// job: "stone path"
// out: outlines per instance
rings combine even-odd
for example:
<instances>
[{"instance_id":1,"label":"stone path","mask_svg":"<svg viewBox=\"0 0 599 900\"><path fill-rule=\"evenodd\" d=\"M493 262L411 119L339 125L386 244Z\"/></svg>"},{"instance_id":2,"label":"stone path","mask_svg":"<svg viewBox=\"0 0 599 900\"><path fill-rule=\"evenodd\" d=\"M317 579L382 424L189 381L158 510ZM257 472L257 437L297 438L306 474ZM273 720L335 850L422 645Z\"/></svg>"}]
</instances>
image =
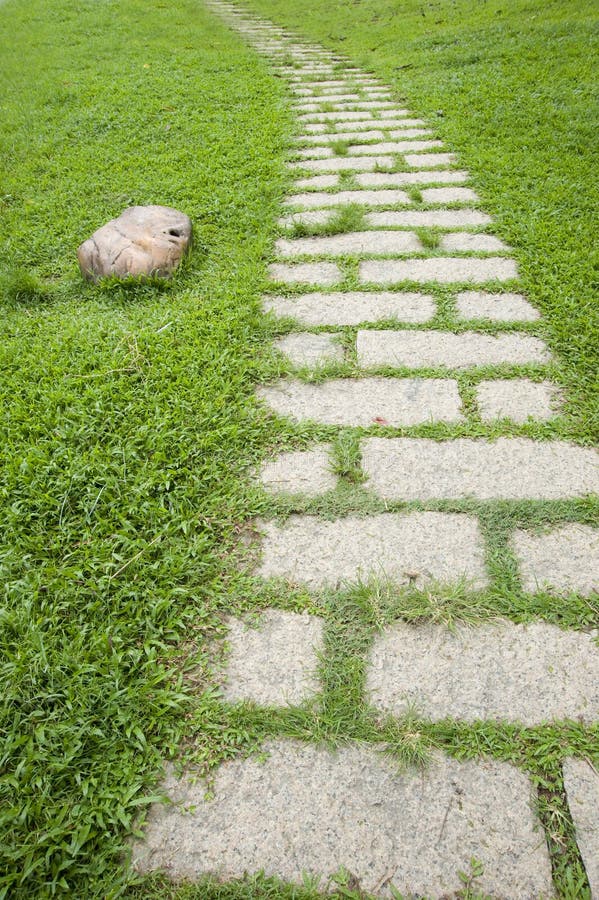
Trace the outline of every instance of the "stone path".
<instances>
[{"instance_id":1,"label":"stone path","mask_svg":"<svg viewBox=\"0 0 599 900\"><path fill-rule=\"evenodd\" d=\"M265 312L296 322L294 331L276 342L292 374L258 389L260 401L290 421L351 430L359 447L362 488L387 511L326 519L298 512L284 521L262 520L259 576L321 592L379 578L414 587L464 585L472 592L490 586L488 538L476 512L443 508L443 503L567 501L599 493L599 460L596 451L559 440L538 441L519 433L493 440L484 429L506 419L513 427L554 420L564 399L551 376L552 355L535 329L539 314L519 290L517 265L505 243L491 232L492 222L452 152L447 152L426 123L395 103L389 90L375 78L222 0L208 4L270 60L295 97L298 131L289 165L295 176L269 272L271 287L263 300ZM165 786L175 804L151 808L145 839L134 846L134 863L142 872L161 867L178 879L213 873L227 879L260 870L301 884L303 873L321 874L323 890L340 866L349 870L359 886L379 897L391 897L391 885L409 896L445 897L463 887L459 875L476 859L483 865L475 888L499 898L553 897L550 859L531 779L514 765L485 758L463 763L437 752L424 772L402 771L373 746L349 744L336 751L280 738L266 745L267 761L235 759L216 771L213 800L205 800L203 785L169 775ZM542 622L487 621L469 628L394 623L378 633L365 660L364 698L374 711L399 717L414 706L424 719L534 726L573 719L590 726L599 722L599 633L567 630ZM321 665L327 654L326 623L318 617L270 609L257 624L231 617L223 695L226 700L280 708L318 701ZM591 598L599 586L599 528L565 521L541 530L514 528L507 542L522 591L532 596L541 591ZM334 440L281 454L265 463L259 477L266 494L303 501L333 497L342 477L336 474ZM569 756L563 763L566 795L593 895L599 898L599 776L589 761ZM425 437L376 431L423 426L465 427L476 422L478 437ZM316 369L329 376L313 382L302 376ZM349 231L342 226L349 209L357 225ZM472 381L469 392L460 377L466 372Z\"/></svg>"}]
</instances>

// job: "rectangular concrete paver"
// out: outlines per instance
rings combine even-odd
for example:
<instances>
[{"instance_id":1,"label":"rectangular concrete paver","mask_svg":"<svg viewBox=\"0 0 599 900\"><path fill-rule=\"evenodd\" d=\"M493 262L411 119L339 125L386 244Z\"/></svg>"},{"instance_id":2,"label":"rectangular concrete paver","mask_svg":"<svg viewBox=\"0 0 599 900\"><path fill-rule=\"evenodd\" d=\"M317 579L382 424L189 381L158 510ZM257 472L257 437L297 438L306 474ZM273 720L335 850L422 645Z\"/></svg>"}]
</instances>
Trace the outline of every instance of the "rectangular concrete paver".
<instances>
[{"instance_id":1,"label":"rectangular concrete paver","mask_svg":"<svg viewBox=\"0 0 599 900\"><path fill-rule=\"evenodd\" d=\"M400 190L391 190L369 191L352 190L333 193L317 192L292 195L287 199L286 204L290 206L302 206L306 208L338 206L349 204L372 205L371 206L401 204L409 204L410 200L408 194Z\"/></svg>"},{"instance_id":2,"label":"rectangular concrete paver","mask_svg":"<svg viewBox=\"0 0 599 900\"><path fill-rule=\"evenodd\" d=\"M287 451L264 463L260 471L260 482L268 493L278 493L299 494L315 497L334 489L337 483L337 477L332 473L330 454L331 450L330 445L326 444L307 450Z\"/></svg>"},{"instance_id":3,"label":"rectangular concrete paver","mask_svg":"<svg viewBox=\"0 0 599 900\"><path fill-rule=\"evenodd\" d=\"M423 167L428 168L438 166L448 166L453 164L456 160L455 154L451 153L433 153L429 154L409 154L405 156L405 160L408 165L412 167Z\"/></svg>"},{"instance_id":4,"label":"rectangular concrete paver","mask_svg":"<svg viewBox=\"0 0 599 900\"><path fill-rule=\"evenodd\" d=\"M310 159L295 163L290 164L293 168L316 172L349 171L365 171L369 172L373 171L379 167L389 167L393 164L393 160L391 156L337 156L326 159Z\"/></svg>"},{"instance_id":5,"label":"rectangular concrete paver","mask_svg":"<svg viewBox=\"0 0 599 900\"><path fill-rule=\"evenodd\" d=\"M271 609L262 613L258 622L248 622L232 617L227 618L228 628L226 662L226 675L223 686L224 698L231 702L248 701L267 706L297 705L319 691L320 686L317 674L319 653L323 650L323 620L313 616Z\"/></svg>"},{"instance_id":6,"label":"rectangular concrete paver","mask_svg":"<svg viewBox=\"0 0 599 900\"><path fill-rule=\"evenodd\" d=\"M516 530L513 537L513 546L524 590L533 594L545 590L562 594L576 593L586 596L599 592L599 529L578 523L567 523L540 534L530 531Z\"/></svg>"},{"instance_id":7,"label":"rectangular concrete paver","mask_svg":"<svg viewBox=\"0 0 599 900\"><path fill-rule=\"evenodd\" d=\"M328 262L315 262L311 263L283 264L273 264L269 266L269 276L272 281L290 284L331 285L341 280L341 272L336 264Z\"/></svg>"},{"instance_id":8,"label":"rectangular concrete paver","mask_svg":"<svg viewBox=\"0 0 599 900\"><path fill-rule=\"evenodd\" d=\"M534 321L540 318L538 311L520 294L510 293L497 294L480 291L466 291L458 294L456 302L458 315L466 319L489 319L495 321Z\"/></svg>"},{"instance_id":9,"label":"rectangular concrete paver","mask_svg":"<svg viewBox=\"0 0 599 900\"><path fill-rule=\"evenodd\" d=\"M308 383L287 379L270 386L258 387L257 394L278 414L299 421L309 420L331 425L358 426L366 427L378 424L395 426L414 425L430 421L453 422L462 420L461 403L456 381L449 379L384 378L348 379L329 380L319 384Z\"/></svg>"},{"instance_id":10,"label":"rectangular concrete paver","mask_svg":"<svg viewBox=\"0 0 599 900\"><path fill-rule=\"evenodd\" d=\"M472 586L481 587L486 584L483 543L477 519L468 515L431 512L415 512L405 514L385 513L362 518L351 516L328 522L317 517L294 515L281 525L263 521L259 527L263 533L262 560L257 573L264 578L281 578L313 588L336 587L352 582L384 578L403 585L411 581L420 586L432 580L451 584L464 579Z\"/></svg>"},{"instance_id":11,"label":"rectangular concrete paver","mask_svg":"<svg viewBox=\"0 0 599 900\"><path fill-rule=\"evenodd\" d=\"M331 236L298 238L294 239L279 239L276 243L276 250L281 256L314 255L373 254L404 253L417 252L423 248L416 234L406 231L365 231L339 234Z\"/></svg>"},{"instance_id":12,"label":"rectangular concrete paver","mask_svg":"<svg viewBox=\"0 0 599 900\"><path fill-rule=\"evenodd\" d=\"M477 210L462 209L454 210L414 210L375 212L367 214L366 219L367 224L374 227L430 227L447 228L484 226L491 222L490 216Z\"/></svg>"},{"instance_id":13,"label":"rectangular concrete paver","mask_svg":"<svg viewBox=\"0 0 599 900\"><path fill-rule=\"evenodd\" d=\"M356 182L363 187L386 187L406 185L435 184L463 183L469 179L467 173L461 171L447 170L434 170L430 171L396 172L385 173L371 172L356 174Z\"/></svg>"},{"instance_id":14,"label":"rectangular concrete paver","mask_svg":"<svg viewBox=\"0 0 599 900\"><path fill-rule=\"evenodd\" d=\"M457 251L466 252L499 252L509 249L500 239L492 235L482 234L472 234L465 232L458 232L441 236L439 245L441 249L451 252Z\"/></svg>"},{"instance_id":15,"label":"rectangular concrete paver","mask_svg":"<svg viewBox=\"0 0 599 900\"><path fill-rule=\"evenodd\" d=\"M443 441L412 438L370 438L363 441L363 467L368 479L367 487L385 499L403 500L454 499L473 497L479 499L561 499L599 493L599 453L592 449L580 447L561 441L536 442L525 438L500 438L496 441L463 438Z\"/></svg>"},{"instance_id":16,"label":"rectangular concrete paver","mask_svg":"<svg viewBox=\"0 0 599 900\"><path fill-rule=\"evenodd\" d=\"M388 285L408 281L420 283L483 283L496 280L503 281L515 279L518 273L514 260L501 257L471 258L435 257L437 258L401 260L368 260L360 263L359 274L361 283L371 283Z\"/></svg>"},{"instance_id":17,"label":"rectangular concrete paver","mask_svg":"<svg viewBox=\"0 0 599 900\"><path fill-rule=\"evenodd\" d=\"M299 367L305 366L310 367L317 367L333 361L344 361L344 351L342 346L338 341L338 335L322 333L316 334L300 332L286 335L276 340L274 345L276 349L285 355L294 366Z\"/></svg>"},{"instance_id":18,"label":"rectangular concrete paver","mask_svg":"<svg viewBox=\"0 0 599 900\"><path fill-rule=\"evenodd\" d=\"M324 175L319 175L302 178L296 180L294 186L296 190L324 189L337 187L339 183L339 174L322 174Z\"/></svg>"},{"instance_id":19,"label":"rectangular concrete paver","mask_svg":"<svg viewBox=\"0 0 599 900\"><path fill-rule=\"evenodd\" d=\"M365 322L374 322L386 319L397 319L404 322L425 322L434 316L436 308L433 298L427 295L412 293L388 292L333 292L325 294L312 293L291 297L276 296L263 298L263 306L266 311L273 312L280 317L290 316L307 325L313 326L322 325L355 325Z\"/></svg>"},{"instance_id":20,"label":"rectangular concrete paver","mask_svg":"<svg viewBox=\"0 0 599 900\"><path fill-rule=\"evenodd\" d=\"M492 720L523 724L530 727L548 722L578 719L590 724L599 720L599 648L592 634L566 630L544 623L519 624L495 622L473 626L458 626L450 631L446 626L430 624L415 626L405 623L397 624L386 630L376 639L370 655L367 678L367 691L370 702L377 708L400 717L413 705L424 718L436 721L448 718L470 722Z\"/></svg>"},{"instance_id":21,"label":"rectangular concrete paver","mask_svg":"<svg viewBox=\"0 0 599 900\"><path fill-rule=\"evenodd\" d=\"M337 132L333 134L303 134L296 139L302 143L313 145L317 145L333 143L340 140L360 140L364 141L373 140L384 140L384 133L380 130L374 130L370 131L359 131Z\"/></svg>"},{"instance_id":22,"label":"rectangular concrete paver","mask_svg":"<svg viewBox=\"0 0 599 900\"><path fill-rule=\"evenodd\" d=\"M563 761L564 786L576 833L576 839L584 864L591 890L591 900L598 900L599 896L599 774L596 767L587 759L579 759L570 756Z\"/></svg>"},{"instance_id":23,"label":"rectangular concrete paver","mask_svg":"<svg viewBox=\"0 0 599 900\"><path fill-rule=\"evenodd\" d=\"M173 802L151 807L144 841L134 842L133 865L139 871L165 870L172 879L195 880L209 873L224 880L263 870L267 876L276 876L301 886L307 876L323 876L322 888L342 866L353 874L362 889L378 897L391 897L389 882L403 895L436 898L456 895L463 887L459 872L469 872L473 857L480 861L483 873L476 880L476 889L498 898L552 898L550 857L534 811L537 800L526 774L507 763L493 760L460 761L435 753L425 771L400 770L396 761L367 746L352 744L334 750L280 738L264 744L267 759L237 757L221 765L212 775L211 799L207 799L207 785L193 777L176 778L171 769L162 787Z\"/></svg>"},{"instance_id":24,"label":"rectangular concrete paver","mask_svg":"<svg viewBox=\"0 0 599 900\"><path fill-rule=\"evenodd\" d=\"M412 367L445 366L453 368L462 368L485 365L543 363L550 359L546 346L540 339L529 335L511 334L492 335L467 332L460 334L434 330L421 331L363 330L357 334L357 353L359 365L363 367L403 366Z\"/></svg>"},{"instance_id":25,"label":"rectangular concrete paver","mask_svg":"<svg viewBox=\"0 0 599 900\"><path fill-rule=\"evenodd\" d=\"M491 422L497 419L506 418L518 423L525 423L529 418L544 421L554 417L559 410L560 394L558 387L549 381L536 382L526 379L515 379L501 380L481 381L476 387L476 400L482 420Z\"/></svg>"},{"instance_id":26,"label":"rectangular concrete paver","mask_svg":"<svg viewBox=\"0 0 599 900\"><path fill-rule=\"evenodd\" d=\"M478 202L479 198L475 191L469 188L457 187L433 187L426 188L421 191L423 202L432 204L455 203L467 203Z\"/></svg>"},{"instance_id":27,"label":"rectangular concrete paver","mask_svg":"<svg viewBox=\"0 0 599 900\"><path fill-rule=\"evenodd\" d=\"M392 141L373 144L354 144L348 148L348 155L365 155L394 154L403 153L410 150L418 151L442 146L441 141L435 140L422 141L404 140L402 141Z\"/></svg>"}]
</instances>

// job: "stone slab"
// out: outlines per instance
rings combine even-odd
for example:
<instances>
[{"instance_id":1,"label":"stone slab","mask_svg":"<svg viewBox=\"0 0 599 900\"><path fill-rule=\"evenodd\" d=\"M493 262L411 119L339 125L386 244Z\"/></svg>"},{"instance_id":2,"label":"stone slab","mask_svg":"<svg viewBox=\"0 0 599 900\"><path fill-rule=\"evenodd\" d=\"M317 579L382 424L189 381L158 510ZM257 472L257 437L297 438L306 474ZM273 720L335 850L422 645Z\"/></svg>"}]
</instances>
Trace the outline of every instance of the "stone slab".
<instances>
[{"instance_id":1,"label":"stone slab","mask_svg":"<svg viewBox=\"0 0 599 900\"><path fill-rule=\"evenodd\" d=\"M483 226L491 223L491 217L484 213L477 210L465 209L458 209L454 210L413 210L376 212L367 214L366 219L367 224L374 227L435 227L440 228L473 227Z\"/></svg>"},{"instance_id":2,"label":"stone slab","mask_svg":"<svg viewBox=\"0 0 599 900\"><path fill-rule=\"evenodd\" d=\"M331 285L341 280L341 272L336 264L328 262L315 262L311 263L285 264L273 264L269 266L269 276L272 281L290 284Z\"/></svg>"},{"instance_id":3,"label":"stone slab","mask_svg":"<svg viewBox=\"0 0 599 900\"><path fill-rule=\"evenodd\" d=\"M599 648L594 634L562 630L555 626L539 622L525 625L507 622L470 626L458 625L451 631L442 625L428 624L417 626L399 623L384 631L374 642L367 670L367 692L370 703L376 708L400 717L414 707L423 718L438 721L448 718L469 722L492 720L532 726L571 719L592 723L599 719Z\"/></svg>"},{"instance_id":4,"label":"stone slab","mask_svg":"<svg viewBox=\"0 0 599 900\"><path fill-rule=\"evenodd\" d=\"M390 133L390 138L403 137L407 137L407 131L412 128L416 136L427 135L431 134L431 130L419 125L413 125L414 120L402 119L375 119L371 116L358 121L355 120L351 122L351 126L346 126L342 123L338 124L347 131L350 128L357 131L368 130L373 128L387 130L393 129ZM309 134L320 134L327 133L327 124L324 122L302 122L303 131Z\"/></svg>"},{"instance_id":5,"label":"stone slab","mask_svg":"<svg viewBox=\"0 0 599 900\"><path fill-rule=\"evenodd\" d=\"M462 420L461 403L456 381L449 379L372 378L358 379L331 379L319 384L305 383L288 379L281 380L276 384L257 388L258 395L277 414L299 421L309 420L331 425L368 427L379 423L393 426L414 425L429 421L454 422Z\"/></svg>"},{"instance_id":6,"label":"stone slab","mask_svg":"<svg viewBox=\"0 0 599 900\"><path fill-rule=\"evenodd\" d=\"M223 685L224 698L230 702L249 701L266 706L298 705L319 691L320 686L317 674L319 653L323 651L323 627L322 620L314 616L271 609L265 611L254 625L237 618L229 617L226 622L228 626L226 664L226 678Z\"/></svg>"},{"instance_id":7,"label":"stone slab","mask_svg":"<svg viewBox=\"0 0 599 900\"><path fill-rule=\"evenodd\" d=\"M336 156L326 159L310 159L290 164L294 168L313 172L366 171L366 172L373 171L379 167L389 167L393 164L393 160L391 156Z\"/></svg>"},{"instance_id":8,"label":"stone slab","mask_svg":"<svg viewBox=\"0 0 599 900\"><path fill-rule=\"evenodd\" d=\"M492 235L482 234L472 234L464 232L459 232L441 236L440 241L440 248L445 251L476 252L501 252L509 249L500 239Z\"/></svg>"},{"instance_id":9,"label":"stone slab","mask_svg":"<svg viewBox=\"0 0 599 900\"><path fill-rule=\"evenodd\" d=\"M458 293L456 301L458 315L467 319L489 319L495 321L534 321L540 319L540 314L522 295L514 293L497 294L481 291L466 291Z\"/></svg>"},{"instance_id":10,"label":"stone slab","mask_svg":"<svg viewBox=\"0 0 599 900\"><path fill-rule=\"evenodd\" d=\"M394 127L389 124L386 130L389 130L389 137L394 140L403 140L412 137L429 136L433 136L433 131L427 128L416 128Z\"/></svg>"},{"instance_id":11,"label":"stone slab","mask_svg":"<svg viewBox=\"0 0 599 900\"><path fill-rule=\"evenodd\" d=\"M317 334L307 333L292 333L278 339L274 343L275 348L285 355L292 364L297 367L317 367L333 361L344 361L344 351L342 346L338 341L338 335L322 333Z\"/></svg>"},{"instance_id":12,"label":"stone slab","mask_svg":"<svg viewBox=\"0 0 599 900\"><path fill-rule=\"evenodd\" d=\"M350 102L353 103L360 103L361 99L360 95L353 93L329 93L331 94L313 95L294 104L294 109L298 111L319 111L323 103L330 103L337 104Z\"/></svg>"},{"instance_id":13,"label":"stone slab","mask_svg":"<svg viewBox=\"0 0 599 900\"><path fill-rule=\"evenodd\" d=\"M599 493L599 454L593 449L579 447L562 441L537 442L524 438L501 438L493 442L480 439L460 439L441 441L411 438L370 438L363 441L363 467L368 479L368 487L383 498L397 500L457 499L472 497L479 499L561 499Z\"/></svg>"},{"instance_id":14,"label":"stone slab","mask_svg":"<svg viewBox=\"0 0 599 900\"><path fill-rule=\"evenodd\" d=\"M397 172L386 173L368 172L356 174L356 182L363 187L385 187L407 185L416 185L434 183L444 184L465 182L469 178L467 173L455 170L435 170L431 171Z\"/></svg>"},{"instance_id":15,"label":"stone slab","mask_svg":"<svg viewBox=\"0 0 599 900\"><path fill-rule=\"evenodd\" d=\"M586 871L591 891L591 900L599 900L599 773L590 760L570 757L563 760L563 773L565 790L576 833L576 838Z\"/></svg>"},{"instance_id":16,"label":"stone slab","mask_svg":"<svg viewBox=\"0 0 599 900\"><path fill-rule=\"evenodd\" d=\"M437 140L417 141L412 140L408 141L389 141L372 144L354 144L348 148L348 155L393 154L403 153L410 150L418 151L442 146L442 142Z\"/></svg>"},{"instance_id":17,"label":"stone slab","mask_svg":"<svg viewBox=\"0 0 599 900\"><path fill-rule=\"evenodd\" d=\"M306 148L301 148L296 151L296 154L302 158L310 160L315 159L324 159L333 157L333 149L329 146L311 146Z\"/></svg>"},{"instance_id":18,"label":"stone slab","mask_svg":"<svg viewBox=\"0 0 599 900\"><path fill-rule=\"evenodd\" d=\"M422 246L416 234L406 231L365 231L345 233L331 236L297 238L293 239L280 239L276 241L276 250L282 256L315 255L372 254L405 253L415 252L422 250Z\"/></svg>"},{"instance_id":19,"label":"stone slab","mask_svg":"<svg viewBox=\"0 0 599 900\"><path fill-rule=\"evenodd\" d=\"M330 111L332 112L307 113L301 114L298 118L303 125L311 123L342 122L349 122L365 120L371 123L377 121L372 118L368 118L370 114L362 111Z\"/></svg>"},{"instance_id":20,"label":"stone slab","mask_svg":"<svg viewBox=\"0 0 599 900\"><path fill-rule=\"evenodd\" d=\"M206 798L207 784L187 776L177 779L170 768L163 785L172 803L151 806L143 840L133 844L133 866L142 873L161 869L171 878L193 881L208 873L224 881L260 871L302 886L305 875L323 877L322 890L341 866L352 873L362 889L378 897L391 898L391 886L406 896L447 897L464 889L458 872L469 872L471 858L479 859L484 873L475 881L475 888L500 899L552 897L551 868L546 844L534 811L536 796L526 775L508 763L492 760L458 761L435 752L425 771L400 771L396 762L370 747L352 743L333 751L297 741L281 739L265 743L266 760L238 758L224 763L214 772L210 801Z\"/></svg>"},{"instance_id":21,"label":"stone slab","mask_svg":"<svg viewBox=\"0 0 599 900\"><path fill-rule=\"evenodd\" d=\"M372 205L370 206L401 204L407 204L411 202L407 193L400 190L382 190L378 191L358 190L350 190L333 193L316 192L292 195L285 201L287 205L307 207L311 208L316 207L339 206L349 204Z\"/></svg>"},{"instance_id":22,"label":"stone slab","mask_svg":"<svg viewBox=\"0 0 599 900\"><path fill-rule=\"evenodd\" d=\"M281 453L275 458L266 462L260 470L260 482L269 493L301 494L311 497L317 497L336 487L337 479L331 469L330 457L331 447L327 443L308 450L289 451Z\"/></svg>"},{"instance_id":23,"label":"stone slab","mask_svg":"<svg viewBox=\"0 0 599 900\"><path fill-rule=\"evenodd\" d=\"M295 189L311 189L318 190L324 188L330 188L338 186L339 182L339 178L338 174L325 174L323 175L319 175L297 179L294 184Z\"/></svg>"},{"instance_id":24,"label":"stone slab","mask_svg":"<svg viewBox=\"0 0 599 900\"><path fill-rule=\"evenodd\" d=\"M297 140L310 145L316 145L333 143L340 140L360 140L364 141L373 140L384 140L384 135L383 131L377 130L359 131L337 132L333 134L308 134L300 135Z\"/></svg>"},{"instance_id":25,"label":"stone slab","mask_svg":"<svg viewBox=\"0 0 599 900\"><path fill-rule=\"evenodd\" d=\"M425 154L408 154L404 157L407 164L412 167L425 168L430 168L438 166L448 166L456 163L456 156L452 153L435 153Z\"/></svg>"},{"instance_id":26,"label":"stone slab","mask_svg":"<svg viewBox=\"0 0 599 900\"><path fill-rule=\"evenodd\" d=\"M465 368L475 366L509 364L544 363L550 359L546 346L539 338L514 333L494 335L467 332L459 334L434 330L420 331L362 330L357 334L357 354L359 365L363 367L404 366L415 368L442 366L453 368ZM492 399L492 388L483 388L482 397ZM492 386L496 382L486 382Z\"/></svg>"},{"instance_id":27,"label":"stone slab","mask_svg":"<svg viewBox=\"0 0 599 900\"><path fill-rule=\"evenodd\" d=\"M413 512L408 514L384 513L361 518L354 516L328 521L312 516L292 515L283 525L269 522L259 523L263 533L262 558L258 573L262 578L282 578L314 588L339 587L347 583L385 578L400 584L414 583L421 587L431 581L450 583L465 580L473 587L485 586L484 546L477 519L463 514L431 512Z\"/></svg>"},{"instance_id":28,"label":"stone slab","mask_svg":"<svg viewBox=\"0 0 599 900\"><path fill-rule=\"evenodd\" d=\"M469 188L451 187L425 188L421 192L423 201L430 204L457 203L465 203L478 202L479 198L475 191Z\"/></svg>"},{"instance_id":29,"label":"stone slab","mask_svg":"<svg viewBox=\"0 0 599 900\"><path fill-rule=\"evenodd\" d=\"M501 257L473 258L436 257L437 258L399 260L369 260L361 262L359 268L359 278L362 283L391 284L407 281L421 283L483 283L497 280L502 281L515 279L518 275L516 264L513 260Z\"/></svg>"},{"instance_id":30,"label":"stone slab","mask_svg":"<svg viewBox=\"0 0 599 900\"><path fill-rule=\"evenodd\" d=\"M436 308L433 298L427 295L412 293L378 292L332 292L327 294L310 293L292 297L264 297L263 304L265 311L272 312L280 317L289 316L309 326L334 325L345 326L391 319L414 323L425 322L434 316Z\"/></svg>"},{"instance_id":31,"label":"stone slab","mask_svg":"<svg viewBox=\"0 0 599 900\"><path fill-rule=\"evenodd\" d=\"M336 215L336 211L333 207L328 209L317 209L294 213L280 218L277 223L284 227L289 228L297 224L310 225L321 225L329 223Z\"/></svg>"},{"instance_id":32,"label":"stone slab","mask_svg":"<svg viewBox=\"0 0 599 900\"><path fill-rule=\"evenodd\" d=\"M599 592L599 529L578 523L569 523L539 534L523 530L516 530L513 536L513 549L518 562L520 574L524 590L530 593L537 593L542 590L562 594L576 593L586 596Z\"/></svg>"},{"instance_id":33,"label":"stone slab","mask_svg":"<svg viewBox=\"0 0 599 900\"><path fill-rule=\"evenodd\" d=\"M485 380L476 385L476 400L482 420L490 422L497 419L506 418L518 423L524 423L531 419L545 421L555 416L559 410L560 393L557 386L548 381L533 382L528 379Z\"/></svg>"}]
</instances>

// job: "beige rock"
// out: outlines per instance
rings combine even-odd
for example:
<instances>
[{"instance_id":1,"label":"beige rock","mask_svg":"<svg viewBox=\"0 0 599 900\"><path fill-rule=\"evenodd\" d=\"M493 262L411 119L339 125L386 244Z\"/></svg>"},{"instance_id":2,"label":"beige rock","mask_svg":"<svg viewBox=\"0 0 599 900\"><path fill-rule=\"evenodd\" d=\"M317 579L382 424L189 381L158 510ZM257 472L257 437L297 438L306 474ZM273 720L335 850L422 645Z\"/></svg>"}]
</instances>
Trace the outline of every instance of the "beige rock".
<instances>
[{"instance_id":1,"label":"beige rock","mask_svg":"<svg viewBox=\"0 0 599 900\"><path fill-rule=\"evenodd\" d=\"M190 245L192 232L191 220L184 214L174 209L161 206L135 206L125 209L119 217L110 221L99 229L78 248L79 265L85 278L94 281L107 276L122 278L138 276L169 276L178 265Z\"/></svg>"}]
</instances>

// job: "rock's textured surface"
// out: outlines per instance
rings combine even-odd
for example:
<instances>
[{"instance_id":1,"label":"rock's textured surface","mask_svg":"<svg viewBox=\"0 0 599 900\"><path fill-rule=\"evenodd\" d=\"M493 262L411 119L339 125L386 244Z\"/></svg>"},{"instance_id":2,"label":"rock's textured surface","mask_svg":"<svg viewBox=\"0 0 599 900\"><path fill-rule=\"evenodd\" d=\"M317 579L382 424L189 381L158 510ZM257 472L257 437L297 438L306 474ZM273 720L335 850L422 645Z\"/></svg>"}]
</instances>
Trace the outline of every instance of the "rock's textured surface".
<instances>
[{"instance_id":1,"label":"rock's textured surface","mask_svg":"<svg viewBox=\"0 0 599 900\"><path fill-rule=\"evenodd\" d=\"M526 775L508 764L491 760L460 762L436 753L428 769L401 773L396 762L369 748L351 745L334 752L297 742L280 740L267 743L268 760L238 759L224 764L214 773L213 800L206 800L206 785L189 778L176 779L170 772L163 786L172 800L171 806L154 806L149 815L145 841L133 845L133 864L140 872L163 869L172 877L190 879L209 873L228 880L261 870L302 885L303 875L324 875L324 884L342 866L352 873L364 890L389 899L391 882L397 890L410 896L445 897L464 888L458 872L469 871L472 857L481 861L483 871L475 886L499 899L552 897L551 871L547 848L533 810L535 799Z\"/></svg>"},{"instance_id":2,"label":"rock's textured surface","mask_svg":"<svg viewBox=\"0 0 599 900\"><path fill-rule=\"evenodd\" d=\"M534 593L544 590L565 594L574 592L587 596L595 592L599 593L599 529L578 523L570 523L539 534L522 530L516 530L513 537L514 552L518 561L524 590Z\"/></svg>"},{"instance_id":3,"label":"rock's textured surface","mask_svg":"<svg viewBox=\"0 0 599 900\"><path fill-rule=\"evenodd\" d=\"M118 218L112 220L100 228L78 248L78 258L81 271L85 278L95 281L103 277L112 276L120 278L151 276L167 277L174 271L189 248L192 234L192 224L188 216L174 209L161 206L135 206L125 209Z\"/></svg>"},{"instance_id":4,"label":"rock's textured surface","mask_svg":"<svg viewBox=\"0 0 599 900\"><path fill-rule=\"evenodd\" d=\"M599 773L589 760L572 758L564 759L563 768L564 782L568 803L576 831L576 838L585 867L591 890L592 900L598 900L599 896Z\"/></svg>"},{"instance_id":5,"label":"rock's textured surface","mask_svg":"<svg viewBox=\"0 0 599 900\"><path fill-rule=\"evenodd\" d=\"M296 705L301 703L319 690L319 681L317 676L318 654L323 648L323 622L318 617L270 609L262 613L258 622L251 623L232 617L227 620L229 630L227 639L228 649L226 656L226 677L223 687L225 698L232 702L248 700L267 706Z\"/></svg>"},{"instance_id":6,"label":"rock's textured surface","mask_svg":"<svg viewBox=\"0 0 599 900\"><path fill-rule=\"evenodd\" d=\"M450 718L472 722L479 720L499 720L531 726L558 720L578 719L589 724L599 720L599 648L594 634L563 630L545 623L520 624L496 623L469 627L460 625L450 632L445 626L397 624L376 639L370 656L367 679L367 688L371 704L400 717L413 705L425 717L435 721Z\"/></svg>"},{"instance_id":7,"label":"rock's textured surface","mask_svg":"<svg viewBox=\"0 0 599 900\"><path fill-rule=\"evenodd\" d=\"M467 515L432 512L415 512L408 514L380 514L362 518L352 516L328 522L311 516L294 515L282 526L265 521L260 525L264 535L262 560L259 573L264 578L283 578L315 588L340 585L358 580L387 578L401 584L414 583L420 586L431 580L454 583L463 579L477 587L485 586L484 550L477 520Z\"/></svg>"}]
</instances>

